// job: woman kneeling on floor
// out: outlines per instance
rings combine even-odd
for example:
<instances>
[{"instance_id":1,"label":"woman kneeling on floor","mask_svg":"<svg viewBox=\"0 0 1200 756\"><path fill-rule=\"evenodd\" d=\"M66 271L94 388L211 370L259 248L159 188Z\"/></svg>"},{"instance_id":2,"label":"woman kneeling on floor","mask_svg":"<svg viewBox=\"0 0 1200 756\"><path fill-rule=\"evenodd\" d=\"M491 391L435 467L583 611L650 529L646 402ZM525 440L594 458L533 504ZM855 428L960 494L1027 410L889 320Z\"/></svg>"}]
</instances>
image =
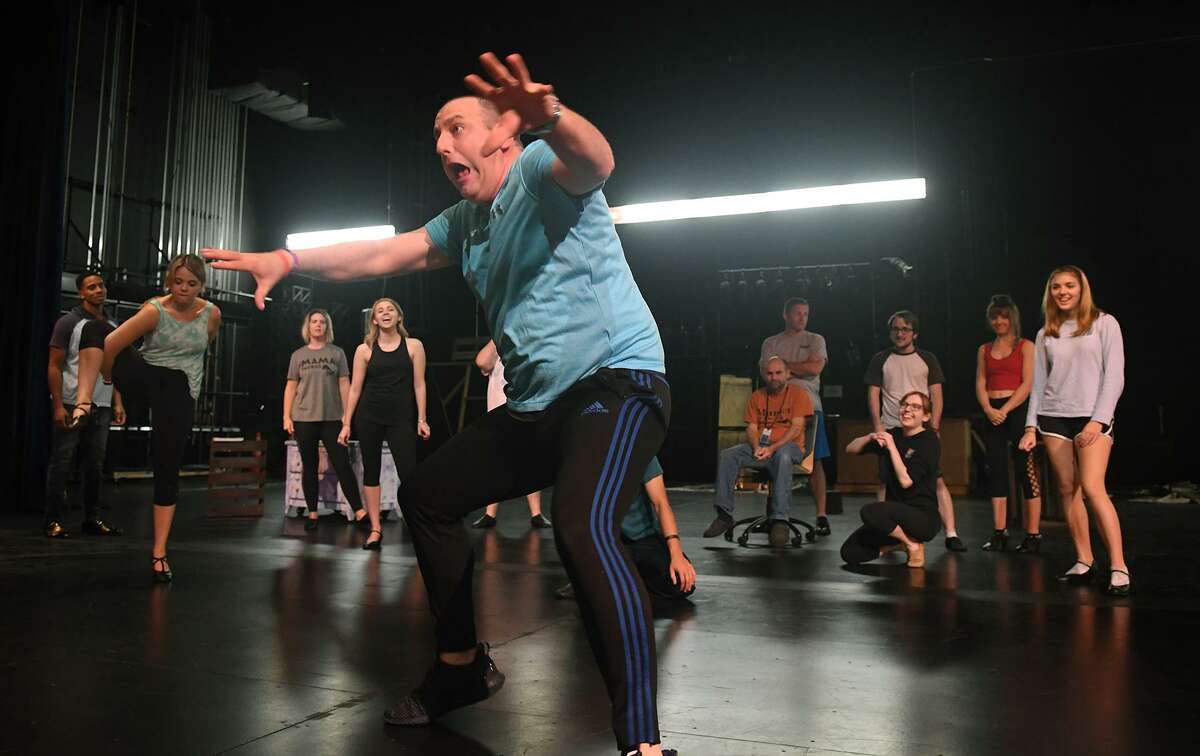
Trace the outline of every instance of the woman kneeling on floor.
<instances>
[{"instance_id":1,"label":"woman kneeling on floor","mask_svg":"<svg viewBox=\"0 0 1200 756\"><path fill-rule=\"evenodd\" d=\"M936 433L925 428L931 417L932 403L927 395L915 391L904 395L899 404L901 426L886 432L868 434L855 439L847 445L847 452L853 454L877 453L885 457L886 500L863 505L860 514L864 524L849 537L841 548L841 556L846 563L857 564L873 560L885 553L902 548L907 551L909 568L923 567L925 562L924 543L934 539L941 527L937 506L936 483L939 473L940 442Z\"/></svg>"}]
</instances>

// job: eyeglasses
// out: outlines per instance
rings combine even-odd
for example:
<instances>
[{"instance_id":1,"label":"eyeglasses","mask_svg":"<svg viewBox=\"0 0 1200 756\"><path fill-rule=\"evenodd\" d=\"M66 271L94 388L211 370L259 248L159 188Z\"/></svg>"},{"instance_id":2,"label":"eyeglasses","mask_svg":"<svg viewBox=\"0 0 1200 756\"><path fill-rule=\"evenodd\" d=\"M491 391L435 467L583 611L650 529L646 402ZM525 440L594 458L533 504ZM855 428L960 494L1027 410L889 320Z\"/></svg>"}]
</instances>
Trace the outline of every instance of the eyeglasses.
<instances>
[{"instance_id":1,"label":"eyeglasses","mask_svg":"<svg viewBox=\"0 0 1200 756\"><path fill-rule=\"evenodd\" d=\"M894 333L909 333L914 332L914 329L910 327L897 327L893 326L890 330Z\"/></svg>"},{"instance_id":2,"label":"eyeglasses","mask_svg":"<svg viewBox=\"0 0 1200 756\"><path fill-rule=\"evenodd\" d=\"M922 403L908 403L900 405L901 410L907 409L916 412L924 412L925 408Z\"/></svg>"}]
</instances>

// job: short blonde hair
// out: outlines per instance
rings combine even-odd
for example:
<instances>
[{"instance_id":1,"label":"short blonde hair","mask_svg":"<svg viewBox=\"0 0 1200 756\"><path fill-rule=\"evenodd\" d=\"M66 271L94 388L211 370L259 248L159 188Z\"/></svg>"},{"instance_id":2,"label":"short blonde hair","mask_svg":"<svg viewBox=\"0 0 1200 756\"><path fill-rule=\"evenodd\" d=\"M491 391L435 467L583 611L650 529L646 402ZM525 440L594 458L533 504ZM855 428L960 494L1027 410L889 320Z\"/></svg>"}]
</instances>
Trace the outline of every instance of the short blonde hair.
<instances>
[{"instance_id":1,"label":"short blonde hair","mask_svg":"<svg viewBox=\"0 0 1200 756\"><path fill-rule=\"evenodd\" d=\"M203 258L195 254L185 253L176 256L169 262L163 277L164 293L169 293L171 281L179 268L183 267L196 276L203 288L206 281L206 266Z\"/></svg>"},{"instance_id":2,"label":"short blonde hair","mask_svg":"<svg viewBox=\"0 0 1200 756\"><path fill-rule=\"evenodd\" d=\"M332 318L326 310L318 308L312 308L305 315L301 330L301 334L303 341L307 344L310 340L310 328L309 326L312 316L320 314L324 317L326 324L325 336L322 342L327 343L334 341L334 334Z\"/></svg>"}]
</instances>

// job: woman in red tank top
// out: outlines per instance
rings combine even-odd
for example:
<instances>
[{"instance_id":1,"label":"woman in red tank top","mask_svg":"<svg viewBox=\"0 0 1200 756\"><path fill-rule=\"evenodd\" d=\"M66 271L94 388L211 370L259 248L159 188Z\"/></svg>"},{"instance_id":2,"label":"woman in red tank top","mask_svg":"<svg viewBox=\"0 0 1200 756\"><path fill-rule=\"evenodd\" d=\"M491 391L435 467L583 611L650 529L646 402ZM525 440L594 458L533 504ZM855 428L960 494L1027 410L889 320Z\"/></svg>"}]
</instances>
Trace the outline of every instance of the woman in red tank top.
<instances>
[{"instance_id":1,"label":"woman in red tank top","mask_svg":"<svg viewBox=\"0 0 1200 756\"><path fill-rule=\"evenodd\" d=\"M991 551L1005 551L1008 538L1007 524L1008 464L1011 454L1015 455L1016 478L1021 484L1026 501L1026 536L1016 551L1037 554L1041 545L1040 522L1041 505L1039 477L1033 453L1018 450L1033 379L1034 344L1020 337L1019 309L1008 295L994 295L985 313L995 338L980 346L977 357L976 394L986 419L983 435L990 474L989 491L993 508L994 530L992 537L982 548Z\"/></svg>"}]
</instances>

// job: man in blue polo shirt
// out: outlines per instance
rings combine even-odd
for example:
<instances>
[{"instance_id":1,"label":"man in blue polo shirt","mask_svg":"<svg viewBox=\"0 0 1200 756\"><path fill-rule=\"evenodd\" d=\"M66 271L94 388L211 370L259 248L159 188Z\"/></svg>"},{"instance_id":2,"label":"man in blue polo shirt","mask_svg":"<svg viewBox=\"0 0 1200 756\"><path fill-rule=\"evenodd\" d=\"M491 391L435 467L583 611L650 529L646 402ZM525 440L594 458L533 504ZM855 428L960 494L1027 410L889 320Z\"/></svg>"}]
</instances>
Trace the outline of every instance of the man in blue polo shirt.
<instances>
[{"instance_id":1,"label":"man in blue polo shirt","mask_svg":"<svg viewBox=\"0 0 1200 756\"><path fill-rule=\"evenodd\" d=\"M422 685L384 714L389 724L422 725L450 710L482 700L500 689L504 678L476 638L471 592L474 556L461 518L489 502L516 497L554 485L555 542L580 599L582 618L612 702L612 725L621 753L660 754L654 637L647 592L619 535L619 524L642 484L640 475L663 442L671 410L659 331L627 265L601 187L614 167L611 146L595 126L560 103L549 85L533 82L520 56L509 56L504 65L490 52L480 58L492 83L473 75L465 80L477 96L451 99L434 120L435 147L445 174L464 199L416 230L384 240L347 243L300 251L280 250L259 254L204 249L216 268L248 271L256 277L258 307L271 287L293 270L333 280L396 274L456 265L481 302L506 371L508 401L445 443L419 467L401 489L401 507L410 530L436 623L438 658ZM539 135L543 140L523 148L520 134Z\"/></svg>"}]
</instances>

